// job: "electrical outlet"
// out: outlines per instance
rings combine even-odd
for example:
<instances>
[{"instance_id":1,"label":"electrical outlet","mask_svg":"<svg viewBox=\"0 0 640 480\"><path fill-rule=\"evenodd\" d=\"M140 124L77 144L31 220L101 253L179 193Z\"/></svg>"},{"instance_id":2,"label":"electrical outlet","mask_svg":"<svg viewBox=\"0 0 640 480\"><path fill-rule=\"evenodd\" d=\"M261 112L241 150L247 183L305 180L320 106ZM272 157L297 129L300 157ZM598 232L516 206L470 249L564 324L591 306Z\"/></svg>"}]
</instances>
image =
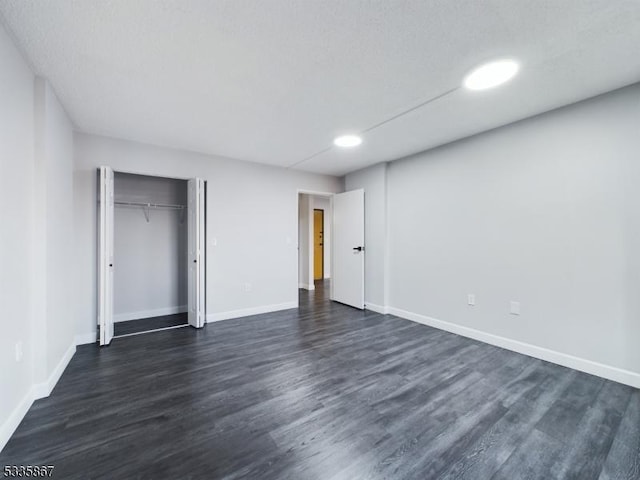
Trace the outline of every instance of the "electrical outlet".
<instances>
[{"instance_id":1,"label":"electrical outlet","mask_svg":"<svg viewBox=\"0 0 640 480\"><path fill-rule=\"evenodd\" d=\"M520 302L515 301L511 301L510 304L510 314L515 315L520 315Z\"/></svg>"},{"instance_id":2,"label":"electrical outlet","mask_svg":"<svg viewBox=\"0 0 640 480\"><path fill-rule=\"evenodd\" d=\"M23 343L20 341L15 344L15 354L16 362L21 362L23 357Z\"/></svg>"},{"instance_id":3,"label":"electrical outlet","mask_svg":"<svg viewBox=\"0 0 640 480\"><path fill-rule=\"evenodd\" d=\"M246 292L251 292L252 290L252 284L247 282L243 284L243 291Z\"/></svg>"},{"instance_id":4,"label":"electrical outlet","mask_svg":"<svg viewBox=\"0 0 640 480\"><path fill-rule=\"evenodd\" d=\"M475 306L476 299L475 298L475 294L468 294L467 299L469 307L470 306Z\"/></svg>"}]
</instances>

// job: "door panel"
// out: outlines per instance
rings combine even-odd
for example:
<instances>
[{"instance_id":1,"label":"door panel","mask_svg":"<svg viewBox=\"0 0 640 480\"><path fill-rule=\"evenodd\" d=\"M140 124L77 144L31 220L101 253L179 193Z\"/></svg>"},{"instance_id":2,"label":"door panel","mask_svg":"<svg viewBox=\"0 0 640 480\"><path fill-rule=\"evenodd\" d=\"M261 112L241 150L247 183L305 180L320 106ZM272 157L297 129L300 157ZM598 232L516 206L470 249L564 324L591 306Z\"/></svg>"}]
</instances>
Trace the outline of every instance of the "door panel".
<instances>
[{"instance_id":1,"label":"door panel","mask_svg":"<svg viewBox=\"0 0 640 480\"><path fill-rule=\"evenodd\" d=\"M335 194L333 198L333 235L332 250L333 254L332 271L332 299L360 309L364 309L364 247L365 243L364 232L364 190L360 189L339 194Z\"/></svg>"},{"instance_id":2,"label":"door panel","mask_svg":"<svg viewBox=\"0 0 640 480\"><path fill-rule=\"evenodd\" d=\"M108 345L111 341L114 335L113 310L113 279L114 257L114 173L110 167L102 166L99 172L100 176L99 183L99 251L98 312L98 320L100 328L100 337L99 342L101 346Z\"/></svg>"},{"instance_id":3,"label":"door panel","mask_svg":"<svg viewBox=\"0 0 640 480\"><path fill-rule=\"evenodd\" d=\"M202 328L206 322L205 303L206 282L205 271L205 185L204 180L195 178L188 181L188 263L189 267L188 278L188 323L195 328Z\"/></svg>"},{"instance_id":4,"label":"door panel","mask_svg":"<svg viewBox=\"0 0 640 480\"><path fill-rule=\"evenodd\" d=\"M319 209L314 209L314 280L322 280L324 276L324 211Z\"/></svg>"}]
</instances>

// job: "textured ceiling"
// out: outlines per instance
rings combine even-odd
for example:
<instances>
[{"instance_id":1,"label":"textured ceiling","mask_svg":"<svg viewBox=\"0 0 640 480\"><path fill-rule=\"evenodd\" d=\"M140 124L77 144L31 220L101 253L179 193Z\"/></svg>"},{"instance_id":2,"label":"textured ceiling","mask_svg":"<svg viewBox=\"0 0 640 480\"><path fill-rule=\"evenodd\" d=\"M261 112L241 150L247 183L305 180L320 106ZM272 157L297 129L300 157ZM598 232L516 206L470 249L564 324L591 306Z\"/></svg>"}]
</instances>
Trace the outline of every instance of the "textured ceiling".
<instances>
[{"instance_id":1,"label":"textured ceiling","mask_svg":"<svg viewBox=\"0 0 640 480\"><path fill-rule=\"evenodd\" d=\"M39 75L48 78L77 127L82 131L247 160L338 175L378 162L394 159L511 122L635 82L640 80L640 0L296 0L173 0L0 0L0 14ZM485 61L506 55L521 61L521 74L505 86L479 93L461 89L365 134L362 147L351 150L329 149L334 135L362 131L439 94L457 87L468 70Z\"/></svg>"}]
</instances>

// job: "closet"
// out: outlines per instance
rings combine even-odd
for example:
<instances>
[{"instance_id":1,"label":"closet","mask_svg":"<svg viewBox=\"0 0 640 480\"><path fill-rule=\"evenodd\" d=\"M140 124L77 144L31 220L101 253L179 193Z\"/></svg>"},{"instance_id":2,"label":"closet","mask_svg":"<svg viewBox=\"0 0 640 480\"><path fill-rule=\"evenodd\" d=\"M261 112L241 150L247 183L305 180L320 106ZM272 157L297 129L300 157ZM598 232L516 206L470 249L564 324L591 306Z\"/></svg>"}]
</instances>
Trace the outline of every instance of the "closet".
<instances>
[{"instance_id":1,"label":"closet","mask_svg":"<svg viewBox=\"0 0 640 480\"><path fill-rule=\"evenodd\" d=\"M204 254L205 236L205 182L200 179L178 179L118 172L108 167L100 167L99 172L99 306L98 318L100 345L108 345L113 337L125 336L150 331L188 326L199 328L205 324L205 259Z\"/></svg>"}]
</instances>

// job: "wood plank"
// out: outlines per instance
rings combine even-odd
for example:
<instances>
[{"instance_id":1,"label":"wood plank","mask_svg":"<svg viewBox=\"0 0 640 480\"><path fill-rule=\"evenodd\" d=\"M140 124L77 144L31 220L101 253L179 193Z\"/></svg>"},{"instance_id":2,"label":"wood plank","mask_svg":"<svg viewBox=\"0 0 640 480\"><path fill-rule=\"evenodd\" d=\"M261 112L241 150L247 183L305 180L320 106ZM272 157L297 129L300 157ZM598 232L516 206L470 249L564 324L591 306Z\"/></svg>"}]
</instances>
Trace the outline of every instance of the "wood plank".
<instances>
[{"instance_id":1,"label":"wood plank","mask_svg":"<svg viewBox=\"0 0 640 480\"><path fill-rule=\"evenodd\" d=\"M494 478L592 478L637 480L640 476L640 391L618 384L395 317L354 309L328 301L327 282L318 284L315 292L300 291L300 308L211 324L202 330L186 328L117 339L107 349L81 345L50 397L36 401L0 456L0 465L55 464L54 478L201 478L320 479L409 478L475 479Z\"/></svg>"}]
</instances>

